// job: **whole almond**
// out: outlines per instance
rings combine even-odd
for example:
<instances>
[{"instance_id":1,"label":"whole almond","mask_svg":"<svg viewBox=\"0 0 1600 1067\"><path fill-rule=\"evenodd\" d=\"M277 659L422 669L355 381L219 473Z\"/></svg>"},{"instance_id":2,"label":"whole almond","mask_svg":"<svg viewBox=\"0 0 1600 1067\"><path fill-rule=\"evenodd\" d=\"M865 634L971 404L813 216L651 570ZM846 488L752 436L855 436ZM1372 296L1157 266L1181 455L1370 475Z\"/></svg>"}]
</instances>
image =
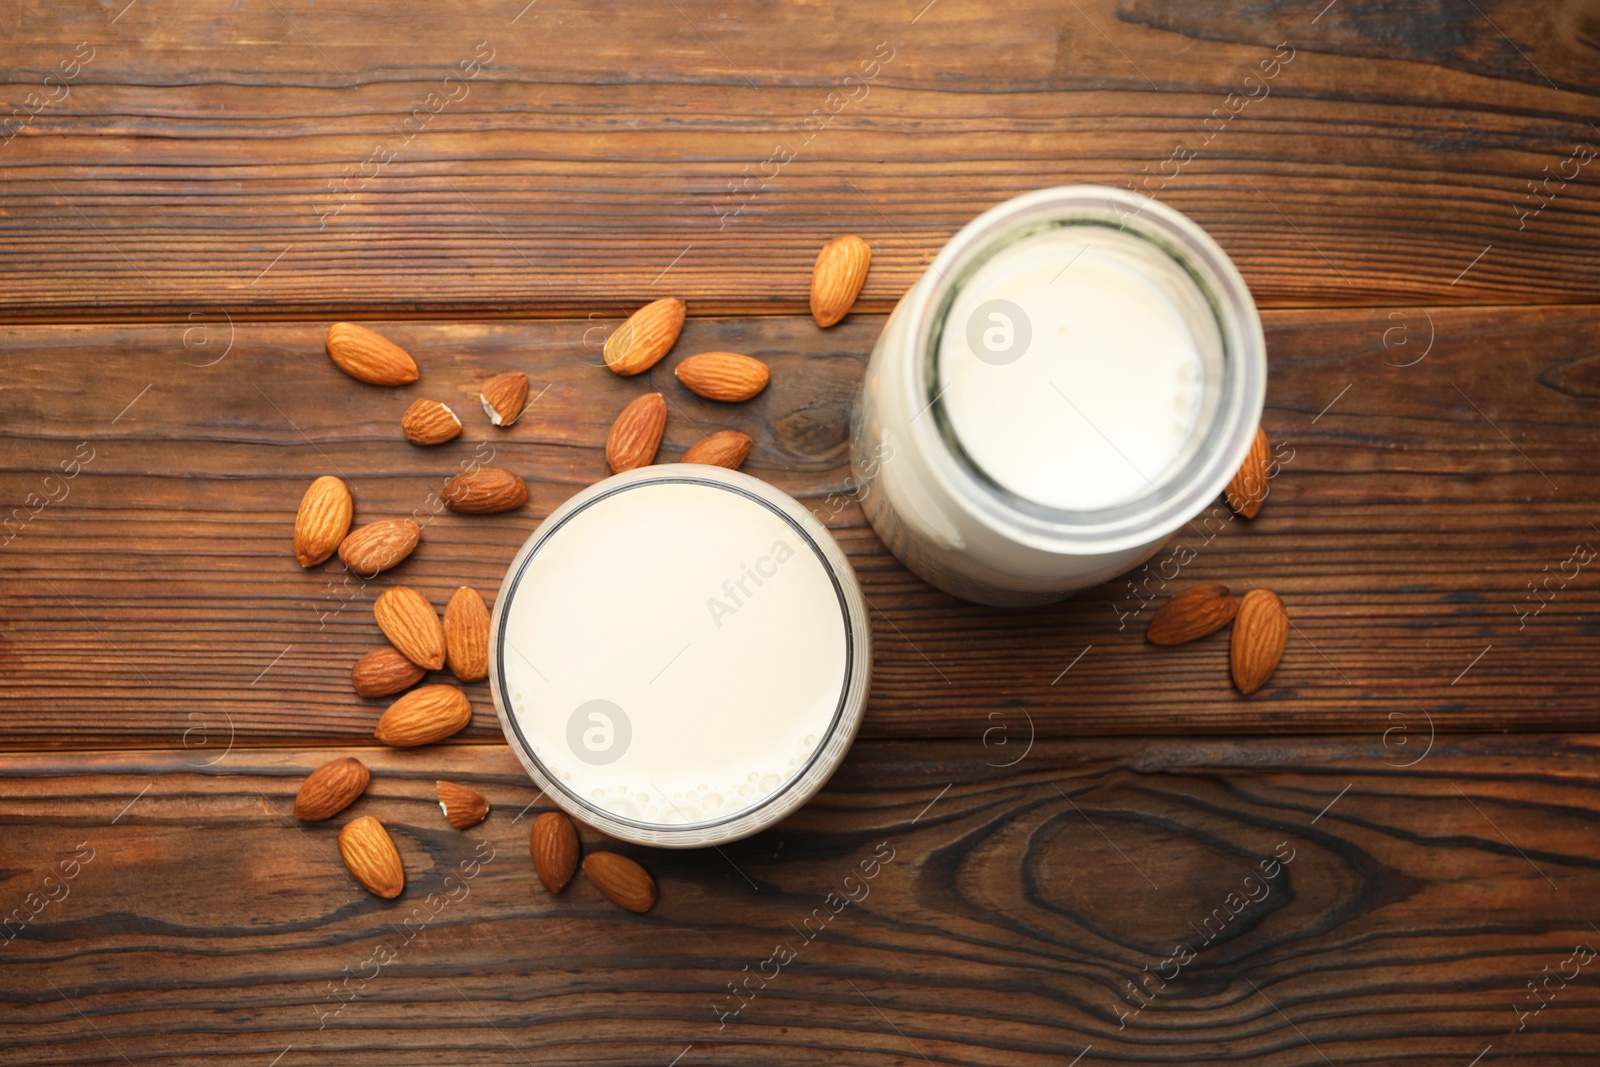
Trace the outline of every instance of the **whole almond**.
<instances>
[{"instance_id":1,"label":"whole almond","mask_svg":"<svg viewBox=\"0 0 1600 1067\"><path fill-rule=\"evenodd\" d=\"M521 507L527 503L529 496L526 482L519 476L504 469L480 466L455 476L445 482L441 495L447 507L458 513L485 514L505 512Z\"/></svg>"},{"instance_id":2,"label":"whole almond","mask_svg":"<svg viewBox=\"0 0 1600 1067\"><path fill-rule=\"evenodd\" d=\"M369 578L402 562L416 547L420 539L420 526L410 519L389 519L371 523L352 532L340 543L338 551L340 560L354 573Z\"/></svg>"},{"instance_id":3,"label":"whole almond","mask_svg":"<svg viewBox=\"0 0 1600 1067\"><path fill-rule=\"evenodd\" d=\"M354 820L342 828L338 836L338 844L341 856L352 875L371 893L385 899L392 899L402 892L405 880L403 864L395 844L387 831L379 821L368 815Z\"/></svg>"},{"instance_id":4,"label":"whole almond","mask_svg":"<svg viewBox=\"0 0 1600 1067\"><path fill-rule=\"evenodd\" d=\"M415 664L394 647L384 647L367 653L351 668L351 682L358 695L369 698L387 696L409 688L424 677L426 669Z\"/></svg>"},{"instance_id":5,"label":"whole almond","mask_svg":"<svg viewBox=\"0 0 1600 1067\"><path fill-rule=\"evenodd\" d=\"M664 298L649 303L635 312L607 338L602 353L608 369L621 376L633 376L649 369L667 354L677 339L685 319L686 308L682 300L674 298Z\"/></svg>"},{"instance_id":6,"label":"whole almond","mask_svg":"<svg viewBox=\"0 0 1600 1067\"><path fill-rule=\"evenodd\" d=\"M699 463L731 469L736 469L743 463L752 447L752 439L741 431L725 430L708 436L686 450L680 461L684 463Z\"/></svg>"},{"instance_id":7,"label":"whole almond","mask_svg":"<svg viewBox=\"0 0 1600 1067\"><path fill-rule=\"evenodd\" d=\"M825 328L833 325L842 319L854 304L865 281L871 263L871 249L864 240L855 236L842 236L830 240L820 251L814 264L810 296L811 313L819 326Z\"/></svg>"},{"instance_id":8,"label":"whole almond","mask_svg":"<svg viewBox=\"0 0 1600 1067\"><path fill-rule=\"evenodd\" d=\"M373 614L380 629L398 651L417 666L433 670L443 668L445 661L445 638L439 615L425 597L410 587L396 586L386 590L374 601Z\"/></svg>"},{"instance_id":9,"label":"whole almond","mask_svg":"<svg viewBox=\"0 0 1600 1067\"><path fill-rule=\"evenodd\" d=\"M474 682L486 678L488 673L488 648L490 613L481 595L471 587L461 587L453 594L444 611L443 626L445 641L446 660L452 673L462 682Z\"/></svg>"},{"instance_id":10,"label":"whole almond","mask_svg":"<svg viewBox=\"0 0 1600 1067\"><path fill-rule=\"evenodd\" d=\"M305 821L318 821L327 819L350 805L364 792L370 781L370 773L361 762L351 757L339 757L324 764L310 774L297 793L293 810L295 817Z\"/></svg>"},{"instance_id":11,"label":"whole almond","mask_svg":"<svg viewBox=\"0 0 1600 1067\"><path fill-rule=\"evenodd\" d=\"M1227 586L1213 582L1189 587L1174 596L1154 614L1147 629L1147 638L1153 644L1167 646L1183 644L1209 635L1226 626L1235 616L1237 604Z\"/></svg>"},{"instance_id":12,"label":"whole almond","mask_svg":"<svg viewBox=\"0 0 1600 1067\"><path fill-rule=\"evenodd\" d=\"M535 819L530 834L530 850L537 877L551 894L559 894L569 881L577 868L580 849L579 839L572 821L562 812L544 812Z\"/></svg>"},{"instance_id":13,"label":"whole almond","mask_svg":"<svg viewBox=\"0 0 1600 1067\"><path fill-rule=\"evenodd\" d=\"M704 352L682 361L675 369L675 374L684 385L694 392L708 399L727 402L745 401L760 393L767 386L770 376L769 368L763 363L751 357L731 352Z\"/></svg>"},{"instance_id":14,"label":"whole almond","mask_svg":"<svg viewBox=\"0 0 1600 1067\"><path fill-rule=\"evenodd\" d=\"M601 893L618 906L630 911L641 914L650 911L656 900L656 886L652 877L636 862L620 854L608 852L593 852L583 857L582 866L585 874Z\"/></svg>"},{"instance_id":15,"label":"whole almond","mask_svg":"<svg viewBox=\"0 0 1600 1067\"><path fill-rule=\"evenodd\" d=\"M472 711L469 699L460 690L448 685L428 685L407 693L389 707L380 718L375 733L376 738L384 744L396 747L412 747L434 743L457 733L471 722Z\"/></svg>"},{"instance_id":16,"label":"whole almond","mask_svg":"<svg viewBox=\"0 0 1600 1067\"><path fill-rule=\"evenodd\" d=\"M658 451L664 431L667 413L664 397L659 393L649 393L635 399L619 414L608 435L605 451L607 463L613 472L620 473L650 464Z\"/></svg>"},{"instance_id":17,"label":"whole almond","mask_svg":"<svg viewBox=\"0 0 1600 1067\"><path fill-rule=\"evenodd\" d=\"M1266 590L1252 589L1243 596L1235 618L1231 638L1230 663L1233 679L1242 694L1248 695L1258 690L1272 675L1282 656L1289 633L1289 619L1278 595Z\"/></svg>"},{"instance_id":18,"label":"whole almond","mask_svg":"<svg viewBox=\"0 0 1600 1067\"><path fill-rule=\"evenodd\" d=\"M436 401L418 398L403 414L401 422L402 430L407 439L418 445L429 446L445 443L457 437L462 431L461 421L449 407Z\"/></svg>"},{"instance_id":19,"label":"whole almond","mask_svg":"<svg viewBox=\"0 0 1600 1067\"><path fill-rule=\"evenodd\" d=\"M353 514L353 501L348 488L342 480L333 476L323 476L314 480L304 493L296 518L294 533L294 553L301 566L309 568L325 561L337 550L349 531Z\"/></svg>"},{"instance_id":20,"label":"whole almond","mask_svg":"<svg viewBox=\"0 0 1600 1067\"><path fill-rule=\"evenodd\" d=\"M488 815L489 805L485 796L470 788L453 782L438 780L436 784L436 792L441 809L447 820L457 829L464 830L482 821Z\"/></svg>"},{"instance_id":21,"label":"whole almond","mask_svg":"<svg viewBox=\"0 0 1600 1067\"><path fill-rule=\"evenodd\" d=\"M395 386L407 384L417 380L419 373L416 363L405 350L374 331L352 323L335 323L329 329L326 345L329 356L343 371L356 379L376 385Z\"/></svg>"},{"instance_id":22,"label":"whole almond","mask_svg":"<svg viewBox=\"0 0 1600 1067\"><path fill-rule=\"evenodd\" d=\"M519 418L525 405L529 389L527 375L519 372L511 372L496 376L484 384L480 394L480 398L484 411L494 426L510 426Z\"/></svg>"},{"instance_id":23,"label":"whole almond","mask_svg":"<svg viewBox=\"0 0 1600 1067\"><path fill-rule=\"evenodd\" d=\"M1269 492L1269 473L1271 458L1271 447L1265 432L1258 426L1252 445L1243 463L1228 484L1225 491L1226 502L1232 510L1248 519L1253 519L1258 513Z\"/></svg>"}]
</instances>

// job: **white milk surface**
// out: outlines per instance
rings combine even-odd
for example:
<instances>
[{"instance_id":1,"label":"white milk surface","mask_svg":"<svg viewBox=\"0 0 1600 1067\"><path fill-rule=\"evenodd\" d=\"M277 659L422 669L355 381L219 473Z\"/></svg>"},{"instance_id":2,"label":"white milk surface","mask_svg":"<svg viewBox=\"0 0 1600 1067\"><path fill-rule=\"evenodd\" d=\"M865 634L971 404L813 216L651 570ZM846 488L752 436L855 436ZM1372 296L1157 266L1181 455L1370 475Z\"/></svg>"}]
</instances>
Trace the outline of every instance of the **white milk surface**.
<instances>
[{"instance_id":1,"label":"white milk surface","mask_svg":"<svg viewBox=\"0 0 1600 1067\"><path fill-rule=\"evenodd\" d=\"M1074 225L1038 232L1006 247L978 268L950 306L936 357L939 403L963 449L988 477L1020 497L1053 508L1090 511L1127 503L1151 491L1193 454L1203 433L1202 414L1218 386L1207 381L1205 353L1220 351L1220 337L1200 289L1182 270L1146 242L1106 226Z\"/></svg>"},{"instance_id":2,"label":"white milk surface","mask_svg":"<svg viewBox=\"0 0 1600 1067\"><path fill-rule=\"evenodd\" d=\"M679 483L643 483L604 498L572 517L534 553L506 609L504 676L514 719L543 767L574 796L619 817L675 827L727 818L759 804L799 773L827 736L844 688L847 648L844 614L826 569L798 531L762 504L722 487Z\"/></svg>"}]
</instances>

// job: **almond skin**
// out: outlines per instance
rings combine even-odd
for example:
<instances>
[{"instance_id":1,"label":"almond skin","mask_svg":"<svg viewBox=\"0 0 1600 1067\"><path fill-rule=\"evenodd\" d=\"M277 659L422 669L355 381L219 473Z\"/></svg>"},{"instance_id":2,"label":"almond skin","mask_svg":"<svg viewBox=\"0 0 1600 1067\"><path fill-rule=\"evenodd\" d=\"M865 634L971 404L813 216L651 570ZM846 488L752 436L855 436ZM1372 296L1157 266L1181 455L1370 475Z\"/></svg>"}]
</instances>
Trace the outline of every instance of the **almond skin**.
<instances>
[{"instance_id":1,"label":"almond skin","mask_svg":"<svg viewBox=\"0 0 1600 1067\"><path fill-rule=\"evenodd\" d=\"M726 430L708 436L689 448L679 460L684 463L699 463L731 469L736 469L743 463L752 447L752 439L747 435L738 431Z\"/></svg>"},{"instance_id":2,"label":"almond skin","mask_svg":"<svg viewBox=\"0 0 1600 1067\"><path fill-rule=\"evenodd\" d=\"M453 782L437 780L436 791L441 809L448 821L459 830L464 830L482 821L487 816L489 809L488 801L483 795L468 787Z\"/></svg>"},{"instance_id":3,"label":"almond skin","mask_svg":"<svg viewBox=\"0 0 1600 1067\"><path fill-rule=\"evenodd\" d=\"M304 821L319 821L327 819L347 807L362 795L370 781L370 772L357 759L342 757L327 762L313 772L301 786L294 803L294 816Z\"/></svg>"},{"instance_id":4,"label":"almond skin","mask_svg":"<svg viewBox=\"0 0 1600 1067\"><path fill-rule=\"evenodd\" d=\"M1274 592L1254 588L1242 597L1233 626L1230 653L1230 667L1235 684L1243 694L1248 695L1260 689L1272 675L1282 656L1289 633L1289 621L1281 600Z\"/></svg>"},{"instance_id":5,"label":"almond skin","mask_svg":"<svg viewBox=\"0 0 1600 1067\"><path fill-rule=\"evenodd\" d=\"M667 354L677 339L685 319L686 305L677 298L662 298L641 308L607 338L602 352L608 369L621 376L633 376L649 369Z\"/></svg>"},{"instance_id":6,"label":"almond skin","mask_svg":"<svg viewBox=\"0 0 1600 1067\"><path fill-rule=\"evenodd\" d=\"M387 830L373 817L360 817L345 826L337 836L341 856L350 872L369 892L384 899L393 899L403 891L405 878L403 865L397 849Z\"/></svg>"},{"instance_id":7,"label":"almond skin","mask_svg":"<svg viewBox=\"0 0 1600 1067\"><path fill-rule=\"evenodd\" d=\"M486 678L488 673L488 649L490 613L481 595L469 587L460 587L452 596L445 609L443 620L446 660L451 672L462 682L475 682Z\"/></svg>"},{"instance_id":8,"label":"almond skin","mask_svg":"<svg viewBox=\"0 0 1600 1067\"><path fill-rule=\"evenodd\" d=\"M649 393L635 399L620 413L609 432L605 448L607 464L613 472L618 473L648 465L654 460L664 434L667 412L664 397L659 393Z\"/></svg>"},{"instance_id":9,"label":"almond skin","mask_svg":"<svg viewBox=\"0 0 1600 1067\"><path fill-rule=\"evenodd\" d=\"M443 668L445 661L445 637L438 614L424 596L409 587L397 586L386 590L374 601L373 614L380 629L398 651L417 666L432 670Z\"/></svg>"},{"instance_id":10,"label":"almond skin","mask_svg":"<svg viewBox=\"0 0 1600 1067\"><path fill-rule=\"evenodd\" d=\"M810 308L814 319L820 327L826 328L840 321L854 304L865 281L871 263L871 249L864 240L855 236L841 236L833 239L822 247L814 264L810 296Z\"/></svg>"},{"instance_id":11,"label":"almond skin","mask_svg":"<svg viewBox=\"0 0 1600 1067\"><path fill-rule=\"evenodd\" d=\"M324 562L337 550L348 533L353 514L353 502L349 489L341 479L331 476L322 476L313 481L303 496L296 519L294 533L294 553L301 566L308 568Z\"/></svg>"},{"instance_id":12,"label":"almond skin","mask_svg":"<svg viewBox=\"0 0 1600 1067\"><path fill-rule=\"evenodd\" d=\"M407 439L418 445L429 446L445 443L457 437L462 431L461 421L449 407L436 401L418 398L403 414L401 422L402 430Z\"/></svg>"},{"instance_id":13,"label":"almond skin","mask_svg":"<svg viewBox=\"0 0 1600 1067\"><path fill-rule=\"evenodd\" d=\"M562 812L544 812L535 819L530 835L530 850L537 877L551 894L559 894L569 881L577 868L580 850L579 838L571 820Z\"/></svg>"},{"instance_id":14,"label":"almond skin","mask_svg":"<svg viewBox=\"0 0 1600 1067\"><path fill-rule=\"evenodd\" d=\"M751 357L731 352L705 352L685 359L675 369L675 374L682 383L692 391L708 399L726 402L739 402L747 400L760 393L768 384L770 377L769 369L764 363Z\"/></svg>"},{"instance_id":15,"label":"almond skin","mask_svg":"<svg viewBox=\"0 0 1600 1067\"><path fill-rule=\"evenodd\" d=\"M477 467L476 469L458 474L445 482L441 495L448 509L459 513L478 514L500 513L520 508L528 502L528 491L525 481L519 476L503 469L488 467Z\"/></svg>"},{"instance_id":16,"label":"almond skin","mask_svg":"<svg viewBox=\"0 0 1600 1067\"><path fill-rule=\"evenodd\" d=\"M352 323L335 323L329 329L326 345L329 356L340 369L356 379L376 385L397 386L416 381L420 375L416 363L405 350L374 331Z\"/></svg>"},{"instance_id":17,"label":"almond skin","mask_svg":"<svg viewBox=\"0 0 1600 1067\"><path fill-rule=\"evenodd\" d=\"M593 852L584 857L582 864L585 874L601 893L614 903L628 911L643 914L652 908L656 900L656 886L652 877L636 862L620 854L608 852Z\"/></svg>"},{"instance_id":18,"label":"almond skin","mask_svg":"<svg viewBox=\"0 0 1600 1067\"><path fill-rule=\"evenodd\" d=\"M1250 450L1241 466L1226 487L1225 496L1228 506L1239 515L1252 520L1259 512L1269 490L1269 474L1271 458L1271 446L1264 431L1258 426Z\"/></svg>"},{"instance_id":19,"label":"almond skin","mask_svg":"<svg viewBox=\"0 0 1600 1067\"><path fill-rule=\"evenodd\" d=\"M420 526L410 519L390 519L371 523L352 532L340 543L338 551L340 560L351 571L361 576L369 578L400 563L414 551L420 539Z\"/></svg>"},{"instance_id":20,"label":"almond skin","mask_svg":"<svg viewBox=\"0 0 1600 1067\"><path fill-rule=\"evenodd\" d=\"M1236 616L1237 604L1226 585L1207 583L1193 586L1178 593L1159 609L1149 623L1146 636L1151 643L1164 646L1179 645L1203 638L1223 628Z\"/></svg>"},{"instance_id":21,"label":"almond skin","mask_svg":"<svg viewBox=\"0 0 1600 1067\"><path fill-rule=\"evenodd\" d=\"M434 743L455 734L468 725L472 716L471 703L463 692L449 685L428 685L412 691L399 699L384 712L374 734L381 743L395 747L412 747Z\"/></svg>"},{"instance_id":22,"label":"almond skin","mask_svg":"<svg viewBox=\"0 0 1600 1067\"><path fill-rule=\"evenodd\" d=\"M383 697L408 689L424 677L426 669L413 663L394 647L384 647L367 653L352 667L351 680L355 691L362 697Z\"/></svg>"},{"instance_id":23,"label":"almond skin","mask_svg":"<svg viewBox=\"0 0 1600 1067\"><path fill-rule=\"evenodd\" d=\"M496 376L484 384L480 394L480 398L484 411L494 426L509 426L516 422L524 409L529 389L527 375L519 372L511 372Z\"/></svg>"}]
</instances>

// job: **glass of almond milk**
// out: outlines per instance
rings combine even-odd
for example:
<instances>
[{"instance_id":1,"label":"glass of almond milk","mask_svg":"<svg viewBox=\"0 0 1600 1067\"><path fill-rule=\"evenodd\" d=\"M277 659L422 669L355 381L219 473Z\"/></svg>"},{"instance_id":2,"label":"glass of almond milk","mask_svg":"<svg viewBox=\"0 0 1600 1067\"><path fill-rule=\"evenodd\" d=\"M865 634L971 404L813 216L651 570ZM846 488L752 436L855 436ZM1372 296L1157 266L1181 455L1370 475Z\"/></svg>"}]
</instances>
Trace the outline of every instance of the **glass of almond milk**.
<instances>
[{"instance_id":1,"label":"glass of almond milk","mask_svg":"<svg viewBox=\"0 0 1600 1067\"><path fill-rule=\"evenodd\" d=\"M865 604L843 551L806 508L770 485L735 471L695 464L669 464L621 473L589 487L552 512L517 554L499 591L491 623L490 687L508 743L545 794L562 808L615 838L664 847L712 846L747 836L788 816L819 790L843 758L859 726L870 679L870 636Z\"/></svg>"},{"instance_id":2,"label":"glass of almond milk","mask_svg":"<svg viewBox=\"0 0 1600 1067\"><path fill-rule=\"evenodd\" d=\"M1104 186L1067 186L1022 195L985 212L956 234L894 310L874 350L853 426L852 457L865 511L885 544L914 572L948 593L990 605L1022 605L1051 601L1112 578L1149 558L1171 534L1210 504L1245 459L1263 408L1266 376L1265 345L1258 313L1241 274L1216 242L1186 216L1148 197Z\"/></svg>"}]
</instances>

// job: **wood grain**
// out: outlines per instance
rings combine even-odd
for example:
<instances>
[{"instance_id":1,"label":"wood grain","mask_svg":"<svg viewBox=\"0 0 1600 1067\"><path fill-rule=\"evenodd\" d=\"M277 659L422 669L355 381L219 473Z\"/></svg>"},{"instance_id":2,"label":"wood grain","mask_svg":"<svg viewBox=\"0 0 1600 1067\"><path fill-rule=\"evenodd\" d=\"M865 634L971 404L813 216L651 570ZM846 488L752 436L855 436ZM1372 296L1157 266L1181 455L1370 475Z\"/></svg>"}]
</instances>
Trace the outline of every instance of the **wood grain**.
<instances>
[{"instance_id":1,"label":"wood grain","mask_svg":"<svg viewBox=\"0 0 1600 1067\"><path fill-rule=\"evenodd\" d=\"M671 289L698 313L803 312L810 264L822 242L844 231L863 235L876 249L862 307L886 311L956 229L1003 198L1053 184L1087 182L1140 188L1194 216L1237 260L1264 305L1595 302L1600 291L1600 192L1579 145L1596 150L1597 18L1590 4L1492 0L1442 10L1311 2L1241 12L1226 5L1031 1L1004 10L959 3L763 5L732 13L698 0L645 9L608 0L537 4L476 0L432 8L202 2L169 8L102 2L18 7L0 47L5 79L0 176L0 316L13 322L203 314L395 317L616 313Z\"/></svg>"},{"instance_id":2,"label":"wood grain","mask_svg":"<svg viewBox=\"0 0 1600 1067\"><path fill-rule=\"evenodd\" d=\"M1461 1067L1492 1043L1495 1062L1587 1063L1600 996L1592 967L1551 982L1538 1015L1529 988L1599 936L1593 923L1596 736L1442 738L1412 767L1378 738L1041 742L1010 769L977 742L859 743L829 787L787 824L721 851L634 851L661 884L659 905L641 918L609 906L581 876L557 899L536 886L526 845L538 796L503 746L357 752L375 778L348 816L375 815L393 831L409 871L404 896L384 903L358 888L337 860L336 823L298 826L287 815L301 777L336 751L233 751L208 768L164 752L13 756L0 762L0 817L7 828L0 905L25 909L0 942L0 1042L6 1063L352 1063L1007 1064L1235 1062L1247 1066L1388 1063ZM447 826L433 798L438 775L474 784L495 806L487 821L464 834ZM63 879L58 864L75 855L92 857ZM1168 962L1180 942L1194 952L1181 968ZM784 944L795 958L762 968ZM46 888L58 898L30 911Z\"/></svg>"},{"instance_id":3,"label":"wood grain","mask_svg":"<svg viewBox=\"0 0 1600 1067\"><path fill-rule=\"evenodd\" d=\"M603 474L602 441L617 410L650 387L671 398L664 462L713 429L740 428L757 442L745 469L803 499L833 528L855 564L873 609L875 678L865 735L979 738L996 708L1030 717L1039 734L1383 731L1393 714L1428 715L1439 730L1585 728L1598 722L1600 578L1574 547L1600 543L1598 399L1570 369L1600 350L1594 309L1432 309L1275 312L1267 316L1272 367L1265 424L1282 464L1260 517L1247 524L1220 507L1179 533L1149 569L1046 609L1003 613L935 593L887 555L850 497L845 438L850 407L880 319L860 315L825 333L803 318L691 319L675 352L641 380L620 380L599 366L598 343L614 320L379 325L422 361L422 381L399 391L364 385L339 374L320 349L324 324L238 324L226 349L226 326L167 325L0 328L0 423L6 431L0 514L15 516L0 554L0 668L7 694L0 746L182 747L228 735L241 745L367 739L383 702L354 697L348 668L381 641L369 605L391 583L414 585L439 606L463 583L493 599L507 562L545 513ZM1142 636L1154 605L1190 581L1275 589L1294 621L1287 654L1269 686L1247 700L1230 688L1225 634L1179 649L1155 649ZM305 485L322 473L341 473L355 489L358 522L413 513L426 526L412 559L369 583L346 579L337 561L305 573L289 552L293 517ZM486 452L530 481L530 506L503 516L456 516L427 503L444 478ZM702 349L747 351L771 363L774 384L748 405L720 405L694 397L671 378L677 360ZM423 450L401 438L398 416L419 395L448 401L468 423L458 442ZM474 398L482 380L510 368L528 372L536 400L512 429L490 428ZM499 739L485 685L476 686L471 742ZM84 448L93 458L73 480L45 479Z\"/></svg>"}]
</instances>

